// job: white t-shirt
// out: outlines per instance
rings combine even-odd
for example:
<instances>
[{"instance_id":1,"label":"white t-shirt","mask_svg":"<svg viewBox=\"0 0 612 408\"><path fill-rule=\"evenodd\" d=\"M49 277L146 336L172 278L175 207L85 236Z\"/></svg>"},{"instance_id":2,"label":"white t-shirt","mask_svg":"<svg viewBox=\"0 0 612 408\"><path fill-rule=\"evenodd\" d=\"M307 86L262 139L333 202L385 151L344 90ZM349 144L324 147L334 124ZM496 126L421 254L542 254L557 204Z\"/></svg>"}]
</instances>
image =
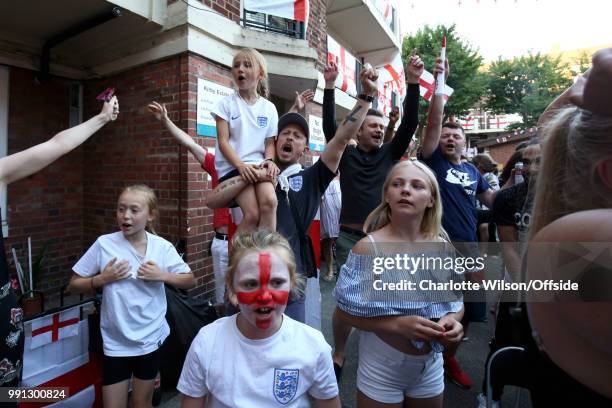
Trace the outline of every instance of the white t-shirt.
<instances>
[{"instance_id":1,"label":"white t-shirt","mask_svg":"<svg viewBox=\"0 0 612 408\"><path fill-rule=\"evenodd\" d=\"M261 96L254 105L249 105L236 92L222 99L214 109L211 115L218 116L229 123L229 144L244 163L251 164L259 164L265 159L265 139L277 136L278 114L274 105ZM217 172L220 178L235 169L226 159L220 151L217 139L215 164Z\"/></svg>"},{"instance_id":2,"label":"white t-shirt","mask_svg":"<svg viewBox=\"0 0 612 408\"><path fill-rule=\"evenodd\" d=\"M155 262L162 271L173 273L188 273L191 269L181 258L171 243L156 235L147 232L147 245L145 257L141 256L120 231L100 236L96 241L73 267L75 273L84 277L91 277L102 271L109 261L116 257L118 262L125 259L131 264L132 277L104 285L101 309L101 330L105 355L117 357L145 355L158 349L171 331L165 319L167 306L164 286L163 282L149 282L137 278L137 271L141 264L150 260Z\"/></svg>"},{"instance_id":3,"label":"white t-shirt","mask_svg":"<svg viewBox=\"0 0 612 408\"><path fill-rule=\"evenodd\" d=\"M186 358L177 388L183 394L196 398L209 395L207 407L212 408L243 407L310 407L308 394L317 399L331 399L338 395L338 390L331 357L331 349L320 332L294 320L284 314L281 328L271 337L260 340L250 340L242 335L236 325L236 315L219 319L201 329L192 343Z\"/></svg>"}]
</instances>

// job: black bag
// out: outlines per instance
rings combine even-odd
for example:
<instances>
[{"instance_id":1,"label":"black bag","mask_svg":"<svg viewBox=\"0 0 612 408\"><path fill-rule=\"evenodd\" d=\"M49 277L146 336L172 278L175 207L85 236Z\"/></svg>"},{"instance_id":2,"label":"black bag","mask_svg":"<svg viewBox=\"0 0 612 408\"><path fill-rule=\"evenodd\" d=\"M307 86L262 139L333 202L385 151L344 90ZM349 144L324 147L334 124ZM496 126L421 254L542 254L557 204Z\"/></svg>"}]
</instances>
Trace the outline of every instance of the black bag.
<instances>
[{"instance_id":1,"label":"black bag","mask_svg":"<svg viewBox=\"0 0 612 408\"><path fill-rule=\"evenodd\" d=\"M209 302L196 300L190 297L185 293L165 284L167 306L166 319L169 325L171 332L161 348L161 384L164 389L175 388L178 382L185 358L191 343L200 329L218 318L215 307Z\"/></svg>"},{"instance_id":2,"label":"black bag","mask_svg":"<svg viewBox=\"0 0 612 408\"><path fill-rule=\"evenodd\" d=\"M318 271L316 263L316 260L313 243L310 237L306 232L301 219L291 199L289 198L289 203L296 226L300 242L300 258L304 271L304 275L308 278L316 278L318 275Z\"/></svg>"}]
</instances>

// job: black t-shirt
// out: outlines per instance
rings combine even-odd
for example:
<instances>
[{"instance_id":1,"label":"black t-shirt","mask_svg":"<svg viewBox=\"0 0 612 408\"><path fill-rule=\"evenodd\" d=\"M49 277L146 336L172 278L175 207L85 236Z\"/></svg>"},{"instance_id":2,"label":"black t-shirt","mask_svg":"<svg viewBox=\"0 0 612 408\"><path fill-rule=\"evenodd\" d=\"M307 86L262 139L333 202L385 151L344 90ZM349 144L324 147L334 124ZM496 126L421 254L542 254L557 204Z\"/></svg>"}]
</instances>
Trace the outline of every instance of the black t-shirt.
<instances>
[{"instance_id":1,"label":"black t-shirt","mask_svg":"<svg viewBox=\"0 0 612 408\"><path fill-rule=\"evenodd\" d=\"M0 386L16 386L21 376L21 369L23 365L24 338L23 323L23 314L22 309L18 306L16 298L10 283L8 267L4 245L2 232L0 229L0 361Z\"/></svg>"},{"instance_id":2,"label":"black t-shirt","mask_svg":"<svg viewBox=\"0 0 612 408\"><path fill-rule=\"evenodd\" d=\"M339 168L340 172L340 183L342 195L342 204L340 218L340 223L344 224L355 223L363 223L367 217L381 201L382 187L388 173L396 162L392 156L392 145L388 143L371 152L365 152L354 146L346 146Z\"/></svg>"},{"instance_id":3,"label":"black t-shirt","mask_svg":"<svg viewBox=\"0 0 612 408\"><path fill-rule=\"evenodd\" d=\"M289 198L291 203L296 205L297 212L301 218L302 224L306 232L307 232L318 211L322 195L336 175L320 160L312 166L288 178L289 180ZM287 239L293 250L295 255L298 273L304 274L300 256L301 250L298 230L290 207L285 193L278 184L276 190L278 203L277 210L277 230Z\"/></svg>"},{"instance_id":4,"label":"black t-shirt","mask_svg":"<svg viewBox=\"0 0 612 408\"><path fill-rule=\"evenodd\" d=\"M406 151L418 124L419 84L408 84L403 109L404 115L393 139L376 150L369 152L365 152L354 146L347 146L344 152L339 166L342 197L342 205L340 219L341 224L359 224L363 223L372 210L381 202L382 187L389 171ZM330 140L334 122L334 107L333 90L328 90L324 96L324 124L326 140Z\"/></svg>"},{"instance_id":5,"label":"black t-shirt","mask_svg":"<svg viewBox=\"0 0 612 408\"><path fill-rule=\"evenodd\" d=\"M526 242L527 235L530 224L532 202L530 194L529 183L524 182L503 190L499 191L495 198L493 208L493 221L496 225L503 226L513 226L517 228L520 242Z\"/></svg>"}]
</instances>

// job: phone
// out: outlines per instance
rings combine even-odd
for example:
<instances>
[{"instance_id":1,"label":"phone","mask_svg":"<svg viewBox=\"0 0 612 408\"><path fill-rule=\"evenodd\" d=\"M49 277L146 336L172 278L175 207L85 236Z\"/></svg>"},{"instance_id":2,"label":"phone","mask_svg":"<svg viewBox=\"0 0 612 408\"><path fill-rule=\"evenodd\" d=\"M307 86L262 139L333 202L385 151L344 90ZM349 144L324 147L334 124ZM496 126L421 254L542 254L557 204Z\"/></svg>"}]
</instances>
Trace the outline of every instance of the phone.
<instances>
[{"instance_id":1,"label":"phone","mask_svg":"<svg viewBox=\"0 0 612 408\"><path fill-rule=\"evenodd\" d=\"M112 98L113 97L115 92L115 88L114 87L110 87L108 88L96 97L97 100L106 101L104 102L109 102Z\"/></svg>"}]
</instances>

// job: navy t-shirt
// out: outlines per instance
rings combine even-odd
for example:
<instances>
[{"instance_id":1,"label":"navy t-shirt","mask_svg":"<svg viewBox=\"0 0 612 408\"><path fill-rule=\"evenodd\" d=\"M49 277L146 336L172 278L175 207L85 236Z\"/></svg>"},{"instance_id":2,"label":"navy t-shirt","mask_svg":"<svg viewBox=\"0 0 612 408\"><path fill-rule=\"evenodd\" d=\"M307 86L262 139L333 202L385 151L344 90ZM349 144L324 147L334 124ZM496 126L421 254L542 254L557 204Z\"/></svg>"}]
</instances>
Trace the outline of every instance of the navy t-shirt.
<instances>
[{"instance_id":1,"label":"navy t-shirt","mask_svg":"<svg viewBox=\"0 0 612 408\"><path fill-rule=\"evenodd\" d=\"M288 178L290 187L288 193L290 197L291 203L296 205L298 215L300 216L305 231L307 232L318 211L322 195L336 175L319 159L314 165ZM286 238L294 251L298 274L304 275L304 269L300 258L301 248L300 241L297 227L285 193L278 183L276 190L278 203L277 212L277 231Z\"/></svg>"},{"instance_id":2,"label":"navy t-shirt","mask_svg":"<svg viewBox=\"0 0 612 408\"><path fill-rule=\"evenodd\" d=\"M452 241L467 242L477 242L477 219L475 211L477 195L487 190L490 186L475 167L469 163L453 164L444 157L439 146L429 158L421 160L431 168L436 175L440 188L443 210L442 224Z\"/></svg>"}]
</instances>

